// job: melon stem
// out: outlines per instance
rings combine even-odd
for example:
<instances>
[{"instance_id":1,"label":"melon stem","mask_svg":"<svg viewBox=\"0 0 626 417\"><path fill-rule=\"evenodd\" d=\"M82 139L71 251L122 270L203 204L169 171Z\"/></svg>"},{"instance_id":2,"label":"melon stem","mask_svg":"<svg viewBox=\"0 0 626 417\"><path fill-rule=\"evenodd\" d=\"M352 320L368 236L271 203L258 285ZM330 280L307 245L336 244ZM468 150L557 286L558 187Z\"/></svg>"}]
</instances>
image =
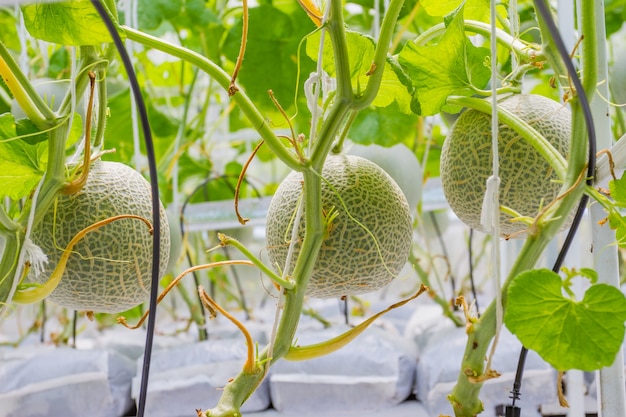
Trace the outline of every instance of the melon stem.
<instances>
[{"instance_id":1,"label":"melon stem","mask_svg":"<svg viewBox=\"0 0 626 417\"><path fill-rule=\"evenodd\" d=\"M295 285L294 281L284 279L275 273L268 267L240 242L236 239L223 234L224 233L218 233L218 237L220 241L220 246L223 247L229 245L234 247L237 249L247 258L264 273L278 286L288 290L294 289Z\"/></svg>"}]
</instances>

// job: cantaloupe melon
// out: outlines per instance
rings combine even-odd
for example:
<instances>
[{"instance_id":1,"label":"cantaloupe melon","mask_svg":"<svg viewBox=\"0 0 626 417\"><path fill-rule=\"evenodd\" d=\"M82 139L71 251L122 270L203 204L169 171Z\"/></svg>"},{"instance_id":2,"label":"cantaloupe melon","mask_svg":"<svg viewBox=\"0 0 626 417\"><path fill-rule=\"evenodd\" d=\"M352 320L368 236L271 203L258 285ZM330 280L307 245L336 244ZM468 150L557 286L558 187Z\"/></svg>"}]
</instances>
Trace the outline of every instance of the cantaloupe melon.
<instances>
[{"instance_id":1,"label":"cantaloupe melon","mask_svg":"<svg viewBox=\"0 0 626 417\"><path fill-rule=\"evenodd\" d=\"M412 240L412 227L410 210L403 192L388 174L375 164L361 157L347 155L328 157L321 174L333 187L322 181L322 206L326 215L336 210L337 215L326 229L325 235L306 294L312 297L328 298L367 293L381 288L390 283L399 273L407 261ZM292 231L294 213L303 192L302 177L300 173L292 172L278 187L268 209L266 225L266 242L271 263L279 269L284 269ZM299 253L304 231L304 220L299 229L300 239L297 243L295 257ZM288 274L292 273L293 265Z\"/></svg>"},{"instance_id":2,"label":"cantaloupe melon","mask_svg":"<svg viewBox=\"0 0 626 417\"><path fill-rule=\"evenodd\" d=\"M150 293L152 270L152 234L145 223L136 219L122 219L111 223L89 233L75 245L59 284L47 299L57 304L74 310L113 313L122 312L145 301ZM98 161L92 164L87 182L80 192L69 196L61 195L45 214L42 220L32 231L31 238L48 256L48 263L43 273L36 275L31 272L28 277L31 282L42 283L48 280L67 244L79 231L98 221L121 214L130 214L140 216L152 222L152 203L150 185L138 172L121 163ZM168 262L170 243L168 222L165 210L161 206L161 219L160 274L164 273Z\"/></svg>"},{"instance_id":3,"label":"cantaloupe melon","mask_svg":"<svg viewBox=\"0 0 626 417\"><path fill-rule=\"evenodd\" d=\"M481 221L481 213L486 187L486 181L492 174L491 116L476 110L471 109L462 113L449 132L442 148L440 171L444 194L452 210L465 224L479 231L484 231ZM501 123L499 127L499 148L500 204L510 208L521 215L534 218L542 206L549 204L558 196L561 186L558 177L547 161L525 140L508 126ZM568 155L571 126L571 115L569 109L562 104L543 96L526 94L512 96L500 102L499 106L513 113L530 125L547 139L564 157ZM512 222L512 216L500 213L500 231L503 236L522 237L528 226L521 222Z\"/></svg>"}]
</instances>

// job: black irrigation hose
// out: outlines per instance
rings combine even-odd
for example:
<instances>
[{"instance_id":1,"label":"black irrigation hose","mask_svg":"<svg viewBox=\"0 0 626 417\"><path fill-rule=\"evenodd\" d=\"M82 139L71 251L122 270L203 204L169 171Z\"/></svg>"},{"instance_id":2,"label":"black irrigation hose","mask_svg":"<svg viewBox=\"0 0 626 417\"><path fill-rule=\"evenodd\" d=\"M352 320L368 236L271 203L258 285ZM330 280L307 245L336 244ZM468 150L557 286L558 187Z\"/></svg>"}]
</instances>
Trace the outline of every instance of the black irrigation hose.
<instances>
[{"instance_id":1,"label":"black irrigation hose","mask_svg":"<svg viewBox=\"0 0 626 417\"><path fill-rule=\"evenodd\" d=\"M569 76L579 99L585 120L588 136L589 148L587 180L587 184L592 184L595 171L596 139L594 122L588 99L573 63L557 27L544 0L533 0L535 8L544 20L554 43L566 67ZM582 219L589 197L585 194L581 198L571 226L553 267L554 273L559 271ZM521 384L527 349L523 346L519 358L517 371L511 396L512 404L506 407L506 417L513 417L520 415L520 408L515 406L515 401L519 399L521 394Z\"/></svg>"},{"instance_id":2,"label":"black irrigation hose","mask_svg":"<svg viewBox=\"0 0 626 417\"><path fill-rule=\"evenodd\" d=\"M100 0L90 0L96 9L106 26L113 40L127 74L141 123L149 169L152 198L153 220L153 245L152 268L152 279L149 305L150 313L148 318L147 331L142 370L139 397L137 407L137 417L144 416L150 365L156 317L157 299L159 284L161 227L160 222L160 204L158 182L158 176L153 141L146 108L131 60L117 31L114 23Z\"/></svg>"}]
</instances>

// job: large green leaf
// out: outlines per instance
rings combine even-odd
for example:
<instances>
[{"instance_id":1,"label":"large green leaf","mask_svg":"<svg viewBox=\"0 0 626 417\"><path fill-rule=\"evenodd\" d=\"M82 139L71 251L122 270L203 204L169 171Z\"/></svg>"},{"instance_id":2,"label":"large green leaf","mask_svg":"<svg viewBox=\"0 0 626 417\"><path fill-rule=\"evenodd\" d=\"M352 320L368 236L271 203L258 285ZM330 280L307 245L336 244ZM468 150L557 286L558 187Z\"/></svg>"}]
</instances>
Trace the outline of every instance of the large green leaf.
<instances>
[{"instance_id":1,"label":"large green leaf","mask_svg":"<svg viewBox=\"0 0 626 417\"><path fill-rule=\"evenodd\" d=\"M316 28L303 10L298 7L293 14L288 14L270 5L262 5L249 9L249 27L245 58L238 76L238 82L257 106L266 111L276 110L268 94L268 90L272 90L276 98L283 108L292 110L297 91L302 91L302 84L313 69L313 63L305 57L300 60L299 51L300 41L310 32ZM235 62L239 53L242 33L242 23L238 22L229 31L223 47L223 52L230 62Z\"/></svg>"},{"instance_id":2,"label":"large green leaf","mask_svg":"<svg viewBox=\"0 0 626 417\"><path fill-rule=\"evenodd\" d=\"M97 45L103 43L108 43L112 41L109 33L100 16L89 0L71 0L73 1L46 3L39 3L23 6L22 11L25 25L31 35L36 38L53 43L75 46L88 45Z\"/></svg>"},{"instance_id":3,"label":"large green leaf","mask_svg":"<svg viewBox=\"0 0 626 417\"><path fill-rule=\"evenodd\" d=\"M398 103L393 103L386 107L371 108L365 109L359 113L349 133L349 138L354 142L367 145L374 143L383 146L389 147L402 142L414 136L417 128L418 117L414 114L406 114L399 109Z\"/></svg>"},{"instance_id":4,"label":"large green leaf","mask_svg":"<svg viewBox=\"0 0 626 417\"><path fill-rule=\"evenodd\" d=\"M163 20L167 20L175 18L180 14L183 3L182 0L138 0L137 13L139 27L144 30L146 29L151 30L159 27Z\"/></svg>"},{"instance_id":5,"label":"large green leaf","mask_svg":"<svg viewBox=\"0 0 626 417\"><path fill-rule=\"evenodd\" d=\"M625 330L624 325L626 318L626 298L619 289L605 284L593 284L585 293L580 301L563 296L563 283L559 275L547 269L526 271L515 278L508 289L508 298L504 321L507 327L517 336L524 346L535 351L545 360L558 370L578 369L588 371L592 371L612 364L623 342Z\"/></svg>"},{"instance_id":6,"label":"large green leaf","mask_svg":"<svg viewBox=\"0 0 626 417\"><path fill-rule=\"evenodd\" d=\"M36 185L43 175L47 153L47 141L30 143L17 137L16 126L12 114L6 113L0 116L0 184L0 197L7 196L14 200L27 196Z\"/></svg>"},{"instance_id":7,"label":"large green leaf","mask_svg":"<svg viewBox=\"0 0 626 417\"><path fill-rule=\"evenodd\" d=\"M489 53L488 49L474 46L465 35L462 14L460 10L449 24L438 45L420 46L409 41L399 54L399 62L411 79L417 91L422 115L434 115L442 110L452 113L460 111L459 107L446 105L446 99L451 95L470 96L475 93L475 89L481 89L486 86L490 78L490 70L486 63Z\"/></svg>"},{"instance_id":8,"label":"large green leaf","mask_svg":"<svg viewBox=\"0 0 626 417\"><path fill-rule=\"evenodd\" d=\"M411 82L400 66L390 57L383 71L383 76L378 93L371 105L378 107L387 107L394 102L398 103L397 110L407 114L411 113L415 105L412 92ZM375 44L372 38L357 32L347 31L346 33L348 52L348 59L350 63L350 75L354 93L358 96L365 88L369 79L368 72L374 59L375 49ZM327 35L324 40L323 61L323 69L331 76L336 76L333 52L330 39ZM318 32L307 38L306 51L308 56L316 62L318 58L321 34Z\"/></svg>"}]
</instances>

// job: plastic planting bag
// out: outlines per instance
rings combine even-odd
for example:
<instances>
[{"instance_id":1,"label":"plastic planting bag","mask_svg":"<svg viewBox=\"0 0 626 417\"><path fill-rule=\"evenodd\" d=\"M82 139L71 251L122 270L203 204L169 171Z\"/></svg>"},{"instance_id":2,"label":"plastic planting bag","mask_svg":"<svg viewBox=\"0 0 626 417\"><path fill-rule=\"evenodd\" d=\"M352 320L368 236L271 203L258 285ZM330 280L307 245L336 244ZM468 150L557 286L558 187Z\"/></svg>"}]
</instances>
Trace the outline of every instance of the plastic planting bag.
<instances>
[{"instance_id":1,"label":"plastic planting bag","mask_svg":"<svg viewBox=\"0 0 626 417\"><path fill-rule=\"evenodd\" d=\"M438 333L431 327L422 335L426 342L419 342L421 348L416 377L416 395L419 401L423 402L432 414L454 414L447 397L456 384L463 355L465 350L467 337L464 328L456 328L443 324ZM496 417L495 410L496 406L510 404L510 392L513 387L521 344L507 329L503 328L491 367L502 375L497 378L488 380L484 383L480 397L484 404L485 410L480 417ZM556 391L556 372L533 351L529 351L526 360L521 394L521 398L515 404L523 409L523 416L540 417L538 410L540 405L558 402ZM420 341L420 332L413 333L415 340ZM439 318L445 323L445 318Z\"/></svg>"},{"instance_id":2,"label":"plastic planting bag","mask_svg":"<svg viewBox=\"0 0 626 417\"><path fill-rule=\"evenodd\" d=\"M374 327L367 330L346 346L329 355L305 361L293 361L281 360L273 366L270 378L270 391L274 408L281 412L302 415L313 413L317 415L335 415L332 413L384 410L398 404L408 398L412 391L416 361L416 357L406 341L378 328ZM305 330L296 336L296 345L306 345L323 341L346 331L346 327L342 326L318 331Z\"/></svg>"},{"instance_id":3,"label":"plastic planting bag","mask_svg":"<svg viewBox=\"0 0 626 417\"><path fill-rule=\"evenodd\" d=\"M246 348L243 338L233 338L194 343L154 351L152 355L146 405L146 416L155 417L171 417L195 415L195 410L211 408L216 404L222 393L221 389L225 386L229 379L235 377L240 371L245 360ZM243 412L266 410L270 405L270 401L268 385L264 381L242 407ZM136 376L133 380L132 396L138 400L140 379L143 358L137 359Z\"/></svg>"},{"instance_id":4,"label":"plastic planting bag","mask_svg":"<svg viewBox=\"0 0 626 417\"><path fill-rule=\"evenodd\" d=\"M69 348L38 348L34 349L22 348L15 349L0 350L0 417L49 417L53 416L74 417L109 417L124 416L133 406L130 394L131 381L134 374L134 362L116 353L103 350L81 350Z\"/></svg>"}]
</instances>

